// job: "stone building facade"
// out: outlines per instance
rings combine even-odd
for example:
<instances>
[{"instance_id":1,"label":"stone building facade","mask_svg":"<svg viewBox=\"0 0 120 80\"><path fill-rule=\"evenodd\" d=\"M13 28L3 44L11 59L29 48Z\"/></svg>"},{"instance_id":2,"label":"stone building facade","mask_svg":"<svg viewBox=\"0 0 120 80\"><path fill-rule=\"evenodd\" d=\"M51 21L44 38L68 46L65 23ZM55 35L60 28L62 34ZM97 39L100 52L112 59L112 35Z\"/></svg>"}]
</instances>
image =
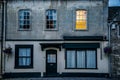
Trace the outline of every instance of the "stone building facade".
<instances>
[{"instance_id":1,"label":"stone building facade","mask_svg":"<svg viewBox=\"0 0 120 80\"><path fill-rule=\"evenodd\" d=\"M7 9L6 20L5 45L4 57L3 64L3 77L32 77L55 76L108 76L110 72L109 63L109 56L107 56L104 52L104 47L108 46L108 31L107 27L108 7L108 0L53 0L12 0L8 0L6 5Z\"/></svg>"},{"instance_id":2,"label":"stone building facade","mask_svg":"<svg viewBox=\"0 0 120 80\"><path fill-rule=\"evenodd\" d=\"M111 60L112 70L112 75L113 77L117 77L120 76L120 7L119 6L117 7L109 7L109 12L108 25L110 26L107 26L111 29L109 30L110 34L110 42L111 44L110 45L112 48Z\"/></svg>"}]
</instances>

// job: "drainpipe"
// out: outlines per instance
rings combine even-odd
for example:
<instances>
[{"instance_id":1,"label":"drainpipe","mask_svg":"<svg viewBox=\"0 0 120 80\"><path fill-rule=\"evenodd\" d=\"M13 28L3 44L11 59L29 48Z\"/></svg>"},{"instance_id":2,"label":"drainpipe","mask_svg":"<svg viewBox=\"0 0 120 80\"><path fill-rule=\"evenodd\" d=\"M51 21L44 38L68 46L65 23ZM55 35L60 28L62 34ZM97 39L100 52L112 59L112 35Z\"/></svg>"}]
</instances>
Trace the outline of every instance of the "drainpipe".
<instances>
[{"instance_id":1,"label":"drainpipe","mask_svg":"<svg viewBox=\"0 0 120 80\"><path fill-rule=\"evenodd\" d=\"M108 23L108 46L111 46L110 41L111 43L111 26L112 22ZM109 77L112 77L112 70L111 59L111 55L107 58L109 58Z\"/></svg>"},{"instance_id":2,"label":"drainpipe","mask_svg":"<svg viewBox=\"0 0 120 80\"><path fill-rule=\"evenodd\" d=\"M3 35L4 23L4 3L2 2L1 1L2 5L2 20L1 33L1 65L0 63L1 66L0 67L1 71L0 72L2 76L2 69L3 67L2 68L3 64L2 66L3 57L2 59L3 54L2 56L3 51L2 53L3 49Z\"/></svg>"},{"instance_id":3,"label":"drainpipe","mask_svg":"<svg viewBox=\"0 0 120 80\"><path fill-rule=\"evenodd\" d=\"M6 0L3 0L2 5L2 23L1 36L1 74L3 74L4 64L4 53L3 52L5 44L5 34L6 20Z\"/></svg>"}]
</instances>

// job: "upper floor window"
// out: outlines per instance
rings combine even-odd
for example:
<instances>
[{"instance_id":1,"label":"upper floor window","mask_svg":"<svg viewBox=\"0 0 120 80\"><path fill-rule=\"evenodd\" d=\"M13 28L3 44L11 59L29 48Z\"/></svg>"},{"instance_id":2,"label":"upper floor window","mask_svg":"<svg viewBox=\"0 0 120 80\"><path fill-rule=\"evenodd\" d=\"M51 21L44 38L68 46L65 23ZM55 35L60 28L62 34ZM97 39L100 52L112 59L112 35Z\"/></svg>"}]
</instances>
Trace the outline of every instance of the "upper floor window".
<instances>
[{"instance_id":1,"label":"upper floor window","mask_svg":"<svg viewBox=\"0 0 120 80\"><path fill-rule=\"evenodd\" d=\"M20 10L19 13L19 29L22 30L29 30L31 28L30 21L30 10Z\"/></svg>"},{"instance_id":2,"label":"upper floor window","mask_svg":"<svg viewBox=\"0 0 120 80\"><path fill-rule=\"evenodd\" d=\"M87 28L87 11L85 10L77 10L76 13L76 30L86 30Z\"/></svg>"},{"instance_id":3,"label":"upper floor window","mask_svg":"<svg viewBox=\"0 0 120 80\"><path fill-rule=\"evenodd\" d=\"M56 25L57 17L56 10L52 9L48 10L46 12L46 29L56 29Z\"/></svg>"}]
</instances>

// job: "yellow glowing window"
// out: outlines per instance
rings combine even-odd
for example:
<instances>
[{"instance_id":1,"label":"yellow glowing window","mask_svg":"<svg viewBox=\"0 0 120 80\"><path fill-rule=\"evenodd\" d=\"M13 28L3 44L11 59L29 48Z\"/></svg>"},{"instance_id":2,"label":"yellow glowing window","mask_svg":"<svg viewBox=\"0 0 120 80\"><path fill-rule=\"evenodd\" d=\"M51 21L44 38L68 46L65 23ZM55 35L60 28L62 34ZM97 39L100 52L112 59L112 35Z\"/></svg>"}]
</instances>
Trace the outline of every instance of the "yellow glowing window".
<instances>
[{"instance_id":1,"label":"yellow glowing window","mask_svg":"<svg viewBox=\"0 0 120 80\"><path fill-rule=\"evenodd\" d=\"M86 26L87 22L87 11L85 10L77 10L76 13L76 29L79 30L86 30L87 28L87 24Z\"/></svg>"}]
</instances>

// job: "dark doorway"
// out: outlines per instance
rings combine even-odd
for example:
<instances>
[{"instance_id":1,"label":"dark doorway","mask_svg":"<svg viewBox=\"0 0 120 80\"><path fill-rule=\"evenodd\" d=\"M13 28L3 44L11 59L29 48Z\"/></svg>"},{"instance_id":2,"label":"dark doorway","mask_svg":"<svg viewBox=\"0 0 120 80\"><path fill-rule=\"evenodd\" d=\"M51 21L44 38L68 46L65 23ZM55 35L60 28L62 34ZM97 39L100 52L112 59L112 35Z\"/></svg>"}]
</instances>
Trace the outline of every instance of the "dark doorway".
<instances>
[{"instance_id":1,"label":"dark doorway","mask_svg":"<svg viewBox=\"0 0 120 80\"><path fill-rule=\"evenodd\" d=\"M53 75L57 73L57 51L55 50L47 50L46 53L46 74L49 75Z\"/></svg>"}]
</instances>

